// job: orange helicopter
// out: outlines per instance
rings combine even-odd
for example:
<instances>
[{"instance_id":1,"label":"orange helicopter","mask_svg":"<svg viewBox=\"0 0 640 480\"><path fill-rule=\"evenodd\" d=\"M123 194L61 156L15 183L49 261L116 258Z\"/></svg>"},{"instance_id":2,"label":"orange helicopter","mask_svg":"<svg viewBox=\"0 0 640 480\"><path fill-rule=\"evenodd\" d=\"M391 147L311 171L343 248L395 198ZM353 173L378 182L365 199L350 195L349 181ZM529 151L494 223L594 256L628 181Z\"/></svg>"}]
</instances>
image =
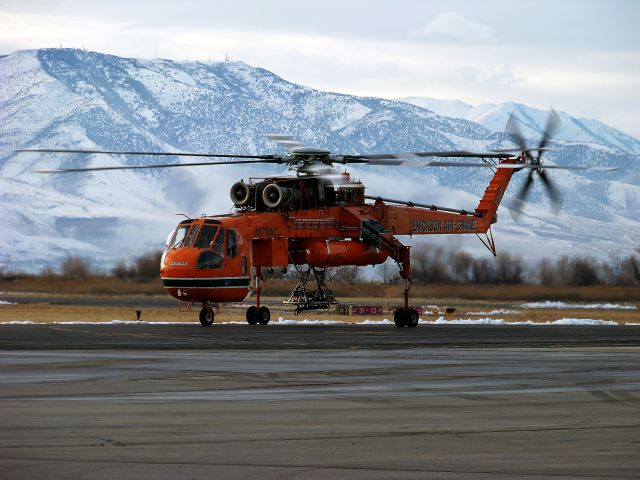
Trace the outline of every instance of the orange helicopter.
<instances>
[{"instance_id":1,"label":"orange helicopter","mask_svg":"<svg viewBox=\"0 0 640 480\"><path fill-rule=\"evenodd\" d=\"M263 163L287 165L296 175L271 177L257 181L239 181L232 186L230 194L237 213L182 220L168 237L159 273L165 290L180 302L179 308L186 311L194 303L203 304L198 318L203 326L210 326L220 303L242 301L251 293L255 293L255 303L246 310L246 322L265 326L270 320L270 309L261 303L261 292L265 282L263 270L295 266L300 275L300 280L286 303L291 304L296 314L306 310L328 308L336 302L325 282L325 269L345 265L363 266L380 264L391 258L397 262L404 285L404 306L395 310L394 321L397 327L416 327L419 319L418 312L409 303L411 283L410 248L399 241L398 235L476 234L492 253L496 252L490 226L497 221L497 210L514 172L528 169L528 176L517 196L520 202L526 198L536 172L556 206L560 206L561 196L544 171L549 168L588 168L542 165L541 158L551 135L559 123L557 115L552 111L538 148L528 148L512 117L506 129L519 148L484 152L465 151L396 153L368 155L336 155L327 150L302 146L286 135L269 135L270 140L290 148L284 155L252 155L47 149L24 149L19 151L38 152L223 158L227 160L126 166L40 170L44 173L59 173L230 164ZM489 167L495 172L475 210L464 210L365 195L364 184L351 179L348 173L335 174L333 166L349 164L433 166L448 167ZM461 157L482 159L484 163L465 163L444 161L419 161L425 157Z\"/></svg>"}]
</instances>

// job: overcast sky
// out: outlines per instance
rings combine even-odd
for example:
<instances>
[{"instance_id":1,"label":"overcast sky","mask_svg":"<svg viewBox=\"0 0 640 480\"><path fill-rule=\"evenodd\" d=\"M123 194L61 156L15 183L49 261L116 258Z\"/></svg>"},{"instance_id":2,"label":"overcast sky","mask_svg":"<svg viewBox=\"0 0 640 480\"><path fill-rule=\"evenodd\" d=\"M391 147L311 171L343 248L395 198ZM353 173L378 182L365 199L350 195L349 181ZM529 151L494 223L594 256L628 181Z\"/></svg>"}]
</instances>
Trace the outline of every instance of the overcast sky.
<instances>
[{"instance_id":1,"label":"overcast sky","mask_svg":"<svg viewBox=\"0 0 640 480\"><path fill-rule=\"evenodd\" d=\"M0 53L43 47L75 47L123 56L151 58L156 56L178 60L222 60L225 55L272 71L288 80L322 90L389 98L420 96L462 100L472 104L491 102L514 101L541 108L554 107L580 117L596 118L640 139L640 0L530 0L509 1L487 0L353 0L313 2L278 0L268 1L248 0L226 1L183 0L156 1L0 0Z\"/></svg>"}]
</instances>

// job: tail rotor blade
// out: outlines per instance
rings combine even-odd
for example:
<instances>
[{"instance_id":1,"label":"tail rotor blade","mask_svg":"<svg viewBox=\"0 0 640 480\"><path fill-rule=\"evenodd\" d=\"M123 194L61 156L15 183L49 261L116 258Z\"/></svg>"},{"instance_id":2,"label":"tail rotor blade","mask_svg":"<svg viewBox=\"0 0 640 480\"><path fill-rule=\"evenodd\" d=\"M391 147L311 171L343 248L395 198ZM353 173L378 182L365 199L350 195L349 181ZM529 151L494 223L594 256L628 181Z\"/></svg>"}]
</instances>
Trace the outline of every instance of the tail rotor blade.
<instances>
[{"instance_id":1,"label":"tail rotor blade","mask_svg":"<svg viewBox=\"0 0 640 480\"><path fill-rule=\"evenodd\" d=\"M539 152L539 156L541 156L542 152L559 127L561 123L560 119L558 115L552 107L549 113L544 131L538 147Z\"/></svg>"},{"instance_id":2,"label":"tail rotor blade","mask_svg":"<svg viewBox=\"0 0 640 480\"><path fill-rule=\"evenodd\" d=\"M551 201L553 207L554 213L558 213L562 206L563 200L561 193L555 185L547 175L544 170L541 171L537 171L545 187Z\"/></svg>"},{"instance_id":3,"label":"tail rotor blade","mask_svg":"<svg viewBox=\"0 0 640 480\"><path fill-rule=\"evenodd\" d=\"M531 186L533 182L533 170L530 170L527 177L525 181L509 205L509 210L512 217L514 221L519 222L520 215L522 211Z\"/></svg>"},{"instance_id":4,"label":"tail rotor blade","mask_svg":"<svg viewBox=\"0 0 640 480\"><path fill-rule=\"evenodd\" d=\"M509 135L513 142L517 144L521 151L527 149L527 145L519 127L518 120L512 113L509 118L505 127L505 132Z\"/></svg>"},{"instance_id":5,"label":"tail rotor blade","mask_svg":"<svg viewBox=\"0 0 640 480\"><path fill-rule=\"evenodd\" d=\"M518 201L524 203L528 194L531 186L533 182L533 170L530 170L526 180L518 192L516 197Z\"/></svg>"}]
</instances>

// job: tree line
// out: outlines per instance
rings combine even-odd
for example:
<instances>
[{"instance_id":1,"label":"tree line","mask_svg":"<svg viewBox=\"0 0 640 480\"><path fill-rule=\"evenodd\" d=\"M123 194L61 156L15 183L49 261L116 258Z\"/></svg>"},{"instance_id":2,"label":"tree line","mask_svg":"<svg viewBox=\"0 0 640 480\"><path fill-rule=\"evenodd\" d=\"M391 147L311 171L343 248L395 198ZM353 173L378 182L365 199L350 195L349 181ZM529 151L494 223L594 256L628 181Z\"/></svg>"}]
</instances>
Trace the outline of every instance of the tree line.
<instances>
[{"instance_id":1,"label":"tree line","mask_svg":"<svg viewBox=\"0 0 640 480\"><path fill-rule=\"evenodd\" d=\"M539 284L551 286L591 286L595 285L640 286L640 248L637 253L626 256L619 256L606 260L599 260L592 257L563 255L553 259L546 258L534 263L526 263L522 257L506 253L499 253L496 258L489 257L475 258L466 252L422 244L412 248L412 273L416 283L447 283L464 284L468 283L489 284Z\"/></svg>"},{"instance_id":2,"label":"tree line","mask_svg":"<svg viewBox=\"0 0 640 480\"><path fill-rule=\"evenodd\" d=\"M640 251L626 256L617 256L604 261L592 257L564 255L553 259L546 258L534 263L526 263L522 257L506 253L499 253L496 258L488 256L477 258L464 251L424 244L412 247L412 273L415 284L501 284L506 285L529 284L540 284L550 286L586 286L601 285L624 286L640 286ZM129 262L121 260L107 273L97 270L87 258L72 256L65 258L58 270L48 267L41 271L42 276L59 275L70 278L83 278L93 276L111 276L122 280L149 281L158 278L162 251L157 250L142 255ZM327 269L327 281L354 285L368 281L381 281L386 284L399 284L398 267L390 260L384 264L375 266L372 278L364 275L364 269L352 266ZM299 274L291 268L286 272L276 269L264 272L266 277L296 280Z\"/></svg>"}]
</instances>

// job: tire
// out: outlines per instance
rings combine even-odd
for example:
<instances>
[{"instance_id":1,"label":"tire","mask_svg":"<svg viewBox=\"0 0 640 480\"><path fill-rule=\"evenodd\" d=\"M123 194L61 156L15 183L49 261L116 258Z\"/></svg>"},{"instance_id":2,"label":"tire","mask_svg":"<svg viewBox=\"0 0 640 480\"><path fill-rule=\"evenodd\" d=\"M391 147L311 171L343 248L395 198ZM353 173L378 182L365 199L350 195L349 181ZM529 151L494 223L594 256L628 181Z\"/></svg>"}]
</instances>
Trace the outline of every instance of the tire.
<instances>
[{"instance_id":1,"label":"tire","mask_svg":"<svg viewBox=\"0 0 640 480\"><path fill-rule=\"evenodd\" d=\"M406 312L404 308L398 308L394 313L394 322L396 326L396 327L401 328L406 326L407 325L406 321L407 317Z\"/></svg>"},{"instance_id":2,"label":"tire","mask_svg":"<svg viewBox=\"0 0 640 480\"><path fill-rule=\"evenodd\" d=\"M417 311L413 308L409 308L406 312L405 319L405 325L408 327L413 328L417 327L419 320L419 315Z\"/></svg>"},{"instance_id":3,"label":"tire","mask_svg":"<svg viewBox=\"0 0 640 480\"><path fill-rule=\"evenodd\" d=\"M259 324L262 325L266 325L269 323L270 319L270 311L267 307L263 306L258 309L257 314L257 319Z\"/></svg>"},{"instance_id":4,"label":"tire","mask_svg":"<svg viewBox=\"0 0 640 480\"><path fill-rule=\"evenodd\" d=\"M204 306L201 310L199 314L199 319L202 326L210 326L213 324L214 320L214 314L213 309L209 306Z\"/></svg>"},{"instance_id":5,"label":"tire","mask_svg":"<svg viewBox=\"0 0 640 480\"><path fill-rule=\"evenodd\" d=\"M251 325L256 325L258 322L258 309L256 306L252 306L247 309L246 314L246 318L247 322Z\"/></svg>"}]
</instances>

